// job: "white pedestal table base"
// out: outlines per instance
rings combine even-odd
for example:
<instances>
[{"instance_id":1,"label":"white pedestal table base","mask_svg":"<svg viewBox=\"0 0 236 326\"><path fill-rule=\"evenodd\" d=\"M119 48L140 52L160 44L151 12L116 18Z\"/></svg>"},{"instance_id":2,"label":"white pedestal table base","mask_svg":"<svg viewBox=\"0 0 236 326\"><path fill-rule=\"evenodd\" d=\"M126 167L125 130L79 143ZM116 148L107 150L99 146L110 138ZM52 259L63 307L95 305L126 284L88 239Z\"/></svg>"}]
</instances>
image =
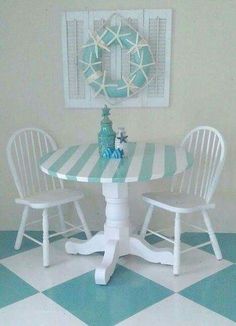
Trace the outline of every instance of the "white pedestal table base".
<instances>
[{"instance_id":1,"label":"white pedestal table base","mask_svg":"<svg viewBox=\"0 0 236 326\"><path fill-rule=\"evenodd\" d=\"M96 234L89 240L84 240L72 239L66 242L66 252L70 254L77 254L88 255L97 252L104 251L104 256L101 265L96 268L95 275L95 283L103 285L107 284L116 267L119 257L130 254L138 256L150 262L173 265L173 253L166 249L158 249L153 247L140 237L137 235L130 235L128 196L128 188L127 183L103 183L103 195L105 196L106 204L106 221L104 227L104 232L100 232Z\"/></svg>"}]
</instances>

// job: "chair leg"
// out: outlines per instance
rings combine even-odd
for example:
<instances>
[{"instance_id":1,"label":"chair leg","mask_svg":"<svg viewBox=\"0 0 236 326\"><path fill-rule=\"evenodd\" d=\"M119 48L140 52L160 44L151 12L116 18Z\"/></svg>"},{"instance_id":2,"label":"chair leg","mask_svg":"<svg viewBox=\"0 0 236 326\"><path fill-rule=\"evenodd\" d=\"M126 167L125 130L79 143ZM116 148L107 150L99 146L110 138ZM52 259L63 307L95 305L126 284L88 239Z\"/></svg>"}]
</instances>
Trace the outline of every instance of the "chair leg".
<instances>
[{"instance_id":1,"label":"chair leg","mask_svg":"<svg viewBox=\"0 0 236 326\"><path fill-rule=\"evenodd\" d=\"M209 217L207 211L202 211L202 212L204 219L205 225L206 225L209 236L213 249L215 255L218 261L222 259L222 255L221 250L219 246L218 242L211 224L210 218Z\"/></svg>"},{"instance_id":2,"label":"chair leg","mask_svg":"<svg viewBox=\"0 0 236 326\"><path fill-rule=\"evenodd\" d=\"M43 219L42 223L43 229L43 266L45 267L49 266L49 229L48 218L48 214L47 209L44 209L43 212Z\"/></svg>"},{"instance_id":3,"label":"chair leg","mask_svg":"<svg viewBox=\"0 0 236 326\"><path fill-rule=\"evenodd\" d=\"M173 274L175 275L179 275L180 263L180 245L181 231L181 227L180 214L178 213L176 213L175 220L174 237L174 259Z\"/></svg>"},{"instance_id":4,"label":"chair leg","mask_svg":"<svg viewBox=\"0 0 236 326\"><path fill-rule=\"evenodd\" d=\"M29 206L25 206L22 215L22 217L19 229L17 235L17 237L15 243L15 247L14 245L15 250L19 250L21 246L23 237L24 236L25 228L28 216L29 208Z\"/></svg>"},{"instance_id":5,"label":"chair leg","mask_svg":"<svg viewBox=\"0 0 236 326\"><path fill-rule=\"evenodd\" d=\"M86 235L87 239L89 239L93 236L92 235L88 227L82 210L78 201L74 201L74 206L75 204L76 211L82 223L83 228Z\"/></svg>"},{"instance_id":6,"label":"chair leg","mask_svg":"<svg viewBox=\"0 0 236 326\"><path fill-rule=\"evenodd\" d=\"M64 217L63 211L61 205L58 205L57 208L58 208L58 212L60 220L61 231L64 232L66 232L66 227Z\"/></svg>"},{"instance_id":7,"label":"chair leg","mask_svg":"<svg viewBox=\"0 0 236 326\"><path fill-rule=\"evenodd\" d=\"M155 206L151 205L149 207L146 215L144 221L142 228L140 232L140 235L142 238L146 238L145 237L147 230L149 224L153 213L154 207Z\"/></svg>"}]
</instances>

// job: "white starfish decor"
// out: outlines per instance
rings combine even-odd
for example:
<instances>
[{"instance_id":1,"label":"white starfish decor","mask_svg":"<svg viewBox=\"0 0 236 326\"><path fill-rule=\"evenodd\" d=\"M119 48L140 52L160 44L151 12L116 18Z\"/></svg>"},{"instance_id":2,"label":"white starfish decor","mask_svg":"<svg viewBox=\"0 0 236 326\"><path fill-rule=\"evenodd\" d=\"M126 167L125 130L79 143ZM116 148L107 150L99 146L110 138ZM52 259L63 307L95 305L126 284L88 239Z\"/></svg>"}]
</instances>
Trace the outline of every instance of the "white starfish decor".
<instances>
[{"instance_id":1,"label":"white starfish decor","mask_svg":"<svg viewBox=\"0 0 236 326\"><path fill-rule=\"evenodd\" d=\"M131 94L135 92L135 90L139 88L138 86L137 88L137 86L133 84L133 80L135 79L136 75L134 75L131 79L127 79L124 77L122 77L122 79L125 84L126 85L116 88L119 90L121 90L127 88L127 96L129 97Z\"/></svg>"},{"instance_id":2,"label":"white starfish decor","mask_svg":"<svg viewBox=\"0 0 236 326\"><path fill-rule=\"evenodd\" d=\"M113 36L113 37L107 44L108 46L114 42L116 39L122 49L123 47L123 45L120 39L120 37L130 36L129 35L131 34L129 33L125 33L121 34L120 32L121 28L121 22L117 28L117 31L115 32L110 28L106 26L106 30L110 32Z\"/></svg>"},{"instance_id":3,"label":"white starfish decor","mask_svg":"<svg viewBox=\"0 0 236 326\"><path fill-rule=\"evenodd\" d=\"M103 73L100 71L95 71L93 74L86 78L87 83L90 84L94 82L96 80L103 76Z\"/></svg>"},{"instance_id":4,"label":"white starfish decor","mask_svg":"<svg viewBox=\"0 0 236 326\"><path fill-rule=\"evenodd\" d=\"M84 75L90 68L93 72L94 74L96 71L93 66L95 66L102 63L101 61L93 62L92 61L92 52L90 52L90 54L89 61L87 62L82 60L78 60L83 64L87 66L86 67L83 71Z\"/></svg>"},{"instance_id":5,"label":"white starfish decor","mask_svg":"<svg viewBox=\"0 0 236 326\"><path fill-rule=\"evenodd\" d=\"M114 14L108 20L104 22L100 28L89 32L89 38L86 44L82 45L82 57L80 57L81 69L88 85L90 85L93 90L93 97L101 96L105 96L107 103L116 104L121 102L137 93L145 87L151 79L149 81L149 67L155 64L154 58L147 40L135 29L130 25L128 20L119 15L118 14L119 20L112 21ZM114 44L118 45L120 49L118 53L120 56L120 51L124 49L129 55L128 63L132 69L128 74L123 76L123 72L120 80L112 80L108 70L104 71L104 61L108 59L108 65L116 65L116 62L110 62L111 58L103 51L111 52L111 46ZM126 60L122 55L122 60Z\"/></svg>"},{"instance_id":6,"label":"white starfish decor","mask_svg":"<svg viewBox=\"0 0 236 326\"><path fill-rule=\"evenodd\" d=\"M147 81L148 81L148 77L144 69L144 68L149 66L154 65L154 62L153 62L146 64L143 63L143 51L141 54L140 62L139 64L131 61L130 64L135 66L136 68L136 70L131 73L131 75L135 75L138 71L141 71L144 76L146 80Z\"/></svg>"},{"instance_id":7,"label":"white starfish decor","mask_svg":"<svg viewBox=\"0 0 236 326\"><path fill-rule=\"evenodd\" d=\"M140 39L139 41L139 34L137 31L136 36L135 42L133 42L127 39L127 42L132 45L130 49L129 48L128 53L133 53L137 52L140 58L140 49L142 49L144 47L149 47L149 44L147 43L145 39Z\"/></svg>"},{"instance_id":8,"label":"white starfish decor","mask_svg":"<svg viewBox=\"0 0 236 326\"><path fill-rule=\"evenodd\" d=\"M94 42L86 44L82 46L82 48L86 48L89 47L94 46L96 56L98 59L98 48L101 48L109 52L110 52L110 50L106 45L102 39L107 32L107 30L105 30L100 37L97 33L92 33L89 31L90 36Z\"/></svg>"},{"instance_id":9,"label":"white starfish decor","mask_svg":"<svg viewBox=\"0 0 236 326\"><path fill-rule=\"evenodd\" d=\"M106 97L108 97L107 91L106 88L109 87L114 87L118 85L116 84L106 84L106 72L105 69L102 77L102 81L101 83L96 81L95 79L93 82L93 83L99 86L99 88L96 92L94 96L96 97L96 96L102 92L103 92Z\"/></svg>"}]
</instances>

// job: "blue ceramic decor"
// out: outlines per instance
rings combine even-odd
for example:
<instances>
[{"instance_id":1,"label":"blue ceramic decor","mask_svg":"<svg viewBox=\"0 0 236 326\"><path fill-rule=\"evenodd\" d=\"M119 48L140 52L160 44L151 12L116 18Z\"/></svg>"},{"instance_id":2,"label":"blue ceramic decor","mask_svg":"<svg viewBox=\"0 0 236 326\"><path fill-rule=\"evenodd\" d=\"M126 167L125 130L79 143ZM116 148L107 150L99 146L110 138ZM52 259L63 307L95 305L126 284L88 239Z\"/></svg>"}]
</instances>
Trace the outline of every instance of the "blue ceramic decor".
<instances>
[{"instance_id":1,"label":"blue ceramic decor","mask_svg":"<svg viewBox=\"0 0 236 326\"><path fill-rule=\"evenodd\" d=\"M112 154L108 154L113 152L115 148L115 141L116 133L113 131L112 126L112 122L109 118L110 113L110 109L105 105L103 109L103 113L102 114L103 118L101 122L101 129L99 133L98 134L98 139L99 151L100 157L106 157Z\"/></svg>"},{"instance_id":2,"label":"blue ceramic decor","mask_svg":"<svg viewBox=\"0 0 236 326\"><path fill-rule=\"evenodd\" d=\"M111 158L119 159L124 157L124 151L123 150L118 148L119 149L115 149L112 154Z\"/></svg>"},{"instance_id":3,"label":"blue ceramic decor","mask_svg":"<svg viewBox=\"0 0 236 326\"><path fill-rule=\"evenodd\" d=\"M113 152L114 151L109 148L108 148L104 150L102 156L103 158L110 159L112 156Z\"/></svg>"},{"instance_id":4,"label":"blue ceramic decor","mask_svg":"<svg viewBox=\"0 0 236 326\"><path fill-rule=\"evenodd\" d=\"M114 158L115 159L120 159L124 157L124 151L118 148L118 149L111 150L109 147L108 149L107 149L103 152L103 156L101 157L108 159Z\"/></svg>"}]
</instances>

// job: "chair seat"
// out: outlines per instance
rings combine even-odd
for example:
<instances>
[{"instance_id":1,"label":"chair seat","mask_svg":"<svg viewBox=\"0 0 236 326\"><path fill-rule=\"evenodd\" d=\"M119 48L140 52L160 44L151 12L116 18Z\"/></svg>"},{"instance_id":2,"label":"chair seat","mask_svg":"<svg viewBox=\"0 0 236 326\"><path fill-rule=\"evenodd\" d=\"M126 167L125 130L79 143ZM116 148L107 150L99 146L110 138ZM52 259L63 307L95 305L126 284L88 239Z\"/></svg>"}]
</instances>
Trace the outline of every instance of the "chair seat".
<instances>
[{"instance_id":1,"label":"chair seat","mask_svg":"<svg viewBox=\"0 0 236 326\"><path fill-rule=\"evenodd\" d=\"M32 196L24 198L19 198L15 199L15 202L19 204L27 205L33 208L37 209L41 209L48 208L72 202L73 201L81 199L84 195L77 189L71 189L66 188L62 189L59 189L38 193Z\"/></svg>"},{"instance_id":2,"label":"chair seat","mask_svg":"<svg viewBox=\"0 0 236 326\"><path fill-rule=\"evenodd\" d=\"M206 201L202 198L196 196L190 195L183 193L165 192L162 192L158 193L144 193L143 196L144 201L145 201L150 204L172 212L181 213L190 213L202 210L203 209L210 209L215 207L215 204L211 203L206 203Z\"/></svg>"}]
</instances>

